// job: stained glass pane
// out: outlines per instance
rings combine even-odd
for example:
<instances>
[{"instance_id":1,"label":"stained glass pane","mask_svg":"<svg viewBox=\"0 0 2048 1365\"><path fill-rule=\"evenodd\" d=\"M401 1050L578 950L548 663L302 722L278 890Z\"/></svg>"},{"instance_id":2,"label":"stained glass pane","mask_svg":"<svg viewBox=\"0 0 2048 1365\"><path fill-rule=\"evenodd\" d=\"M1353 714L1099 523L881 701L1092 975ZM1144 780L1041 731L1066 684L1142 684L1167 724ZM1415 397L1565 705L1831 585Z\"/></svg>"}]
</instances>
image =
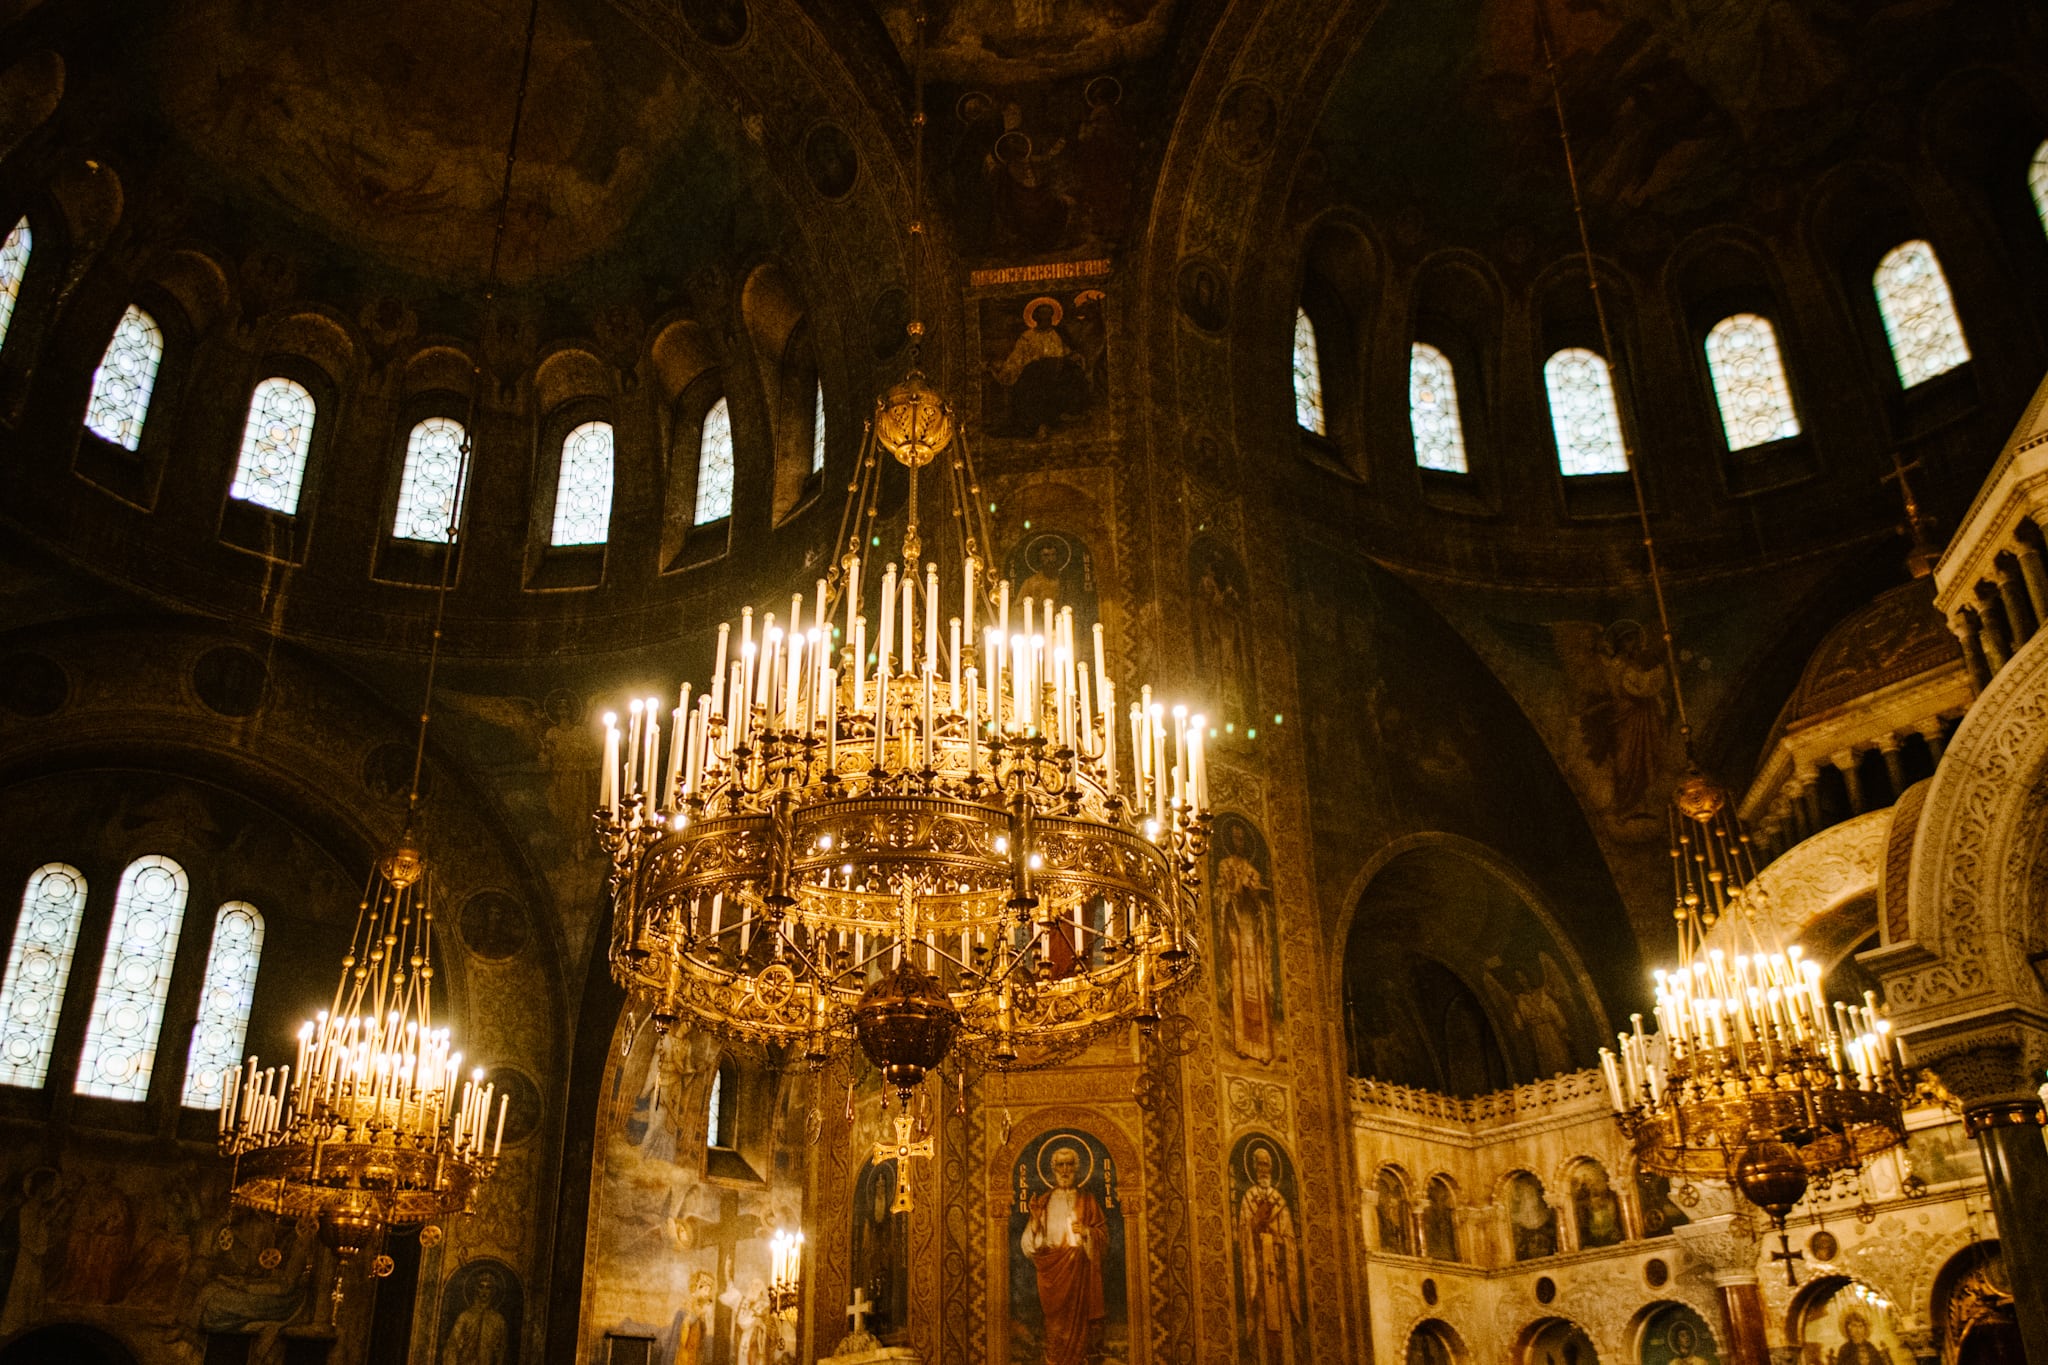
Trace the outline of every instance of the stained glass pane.
<instances>
[{"instance_id":1,"label":"stained glass pane","mask_svg":"<svg viewBox=\"0 0 2048 1365\"><path fill-rule=\"evenodd\" d=\"M137 449L162 354L163 335L152 317L132 304L123 315L93 376L85 424L90 431L131 451Z\"/></svg>"},{"instance_id":2,"label":"stained glass pane","mask_svg":"<svg viewBox=\"0 0 2048 1365\"><path fill-rule=\"evenodd\" d=\"M1873 286L1902 385L1908 389L1968 362L1971 358L1947 282L1931 245L1922 239L1898 245L1882 259L1874 275Z\"/></svg>"},{"instance_id":3,"label":"stained glass pane","mask_svg":"<svg viewBox=\"0 0 2048 1365\"><path fill-rule=\"evenodd\" d=\"M1318 343L1313 323L1304 309L1297 308L1293 343L1293 379L1297 425L1317 435L1327 435Z\"/></svg>"},{"instance_id":4,"label":"stained glass pane","mask_svg":"<svg viewBox=\"0 0 2048 1365\"><path fill-rule=\"evenodd\" d=\"M20 220L0 245L0 346L4 344L32 250L32 234L25 216Z\"/></svg>"},{"instance_id":5,"label":"stained glass pane","mask_svg":"<svg viewBox=\"0 0 2048 1365\"><path fill-rule=\"evenodd\" d=\"M719 1145L720 1125L724 1080L724 1070L722 1066L714 1075L709 1094L707 1109L706 1136L706 1145L711 1148Z\"/></svg>"},{"instance_id":6,"label":"stained glass pane","mask_svg":"<svg viewBox=\"0 0 2048 1365\"><path fill-rule=\"evenodd\" d=\"M1448 358L1438 349L1425 343L1415 343L1411 349L1410 386L1411 428L1416 461L1421 468L1464 474L1468 469L1453 371Z\"/></svg>"},{"instance_id":7,"label":"stained glass pane","mask_svg":"<svg viewBox=\"0 0 2048 1365\"><path fill-rule=\"evenodd\" d=\"M1568 476L1626 472L1627 464L1612 381L1607 362L1598 353L1582 348L1569 348L1556 353L1545 363L1544 374L1561 472Z\"/></svg>"},{"instance_id":8,"label":"stained glass pane","mask_svg":"<svg viewBox=\"0 0 2048 1365\"><path fill-rule=\"evenodd\" d=\"M188 1056L182 1102L186 1108L217 1109L222 1101L222 1073L241 1064L263 943L264 923L258 910L247 902L231 901L219 908L207 962L197 1019Z\"/></svg>"},{"instance_id":9,"label":"stained glass pane","mask_svg":"<svg viewBox=\"0 0 2048 1365\"><path fill-rule=\"evenodd\" d=\"M813 474L821 472L825 466L826 444L826 430L825 399L821 383L816 390L814 417L811 470Z\"/></svg>"},{"instance_id":10,"label":"stained glass pane","mask_svg":"<svg viewBox=\"0 0 2048 1365\"><path fill-rule=\"evenodd\" d=\"M1754 314L1737 314L1724 319L1712 328L1704 341L1708 366L1729 450L1738 451L1799 435L1801 428L1794 407L1774 327L1768 319Z\"/></svg>"},{"instance_id":11,"label":"stained glass pane","mask_svg":"<svg viewBox=\"0 0 2048 1365\"><path fill-rule=\"evenodd\" d=\"M2029 186L2039 215L2043 220L2044 229L2048 229L2048 141L2044 141L2035 153L2028 170ZM26 232L25 223L17 232Z\"/></svg>"},{"instance_id":12,"label":"stained glass pane","mask_svg":"<svg viewBox=\"0 0 2048 1365\"><path fill-rule=\"evenodd\" d=\"M460 422L438 417L421 421L410 433L393 531L395 538L446 544L460 491L457 484L464 476L464 428Z\"/></svg>"},{"instance_id":13,"label":"stained glass pane","mask_svg":"<svg viewBox=\"0 0 2048 1365\"><path fill-rule=\"evenodd\" d=\"M160 855L145 855L129 865L120 882L75 1088L79 1094L138 1101L147 1098L169 982L188 891L187 876L177 862Z\"/></svg>"},{"instance_id":14,"label":"stained glass pane","mask_svg":"<svg viewBox=\"0 0 2048 1365\"><path fill-rule=\"evenodd\" d=\"M289 515L297 511L317 408L310 391L290 379L273 377L259 383L253 393L230 496Z\"/></svg>"},{"instance_id":15,"label":"stained glass pane","mask_svg":"<svg viewBox=\"0 0 2048 1365\"><path fill-rule=\"evenodd\" d=\"M86 901L86 880L77 868L54 862L37 869L28 879L0 992L0 1083L35 1088L44 1084Z\"/></svg>"},{"instance_id":16,"label":"stained glass pane","mask_svg":"<svg viewBox=\"0 0 2048 1365\"><path fill-rule=\"evenodd\" d=\"M702 426L696 491L695 524L702 525L730 516L732 509L734 473L733 437L727 401L722 397L706 412Z\"/></svg>"},{"instance_id":17,"label":"stained glass pane","mask_svg":"<svg viewBox=\"0 0 2048 1365\"><path fill-rule=\"evenodd\" d=\"M606 422L589 422L574 428L564 440L556 499L552 543L557 546L604 544L607 538L613 491L614 447L613 428Z\"/></svg>"}]
</instances>

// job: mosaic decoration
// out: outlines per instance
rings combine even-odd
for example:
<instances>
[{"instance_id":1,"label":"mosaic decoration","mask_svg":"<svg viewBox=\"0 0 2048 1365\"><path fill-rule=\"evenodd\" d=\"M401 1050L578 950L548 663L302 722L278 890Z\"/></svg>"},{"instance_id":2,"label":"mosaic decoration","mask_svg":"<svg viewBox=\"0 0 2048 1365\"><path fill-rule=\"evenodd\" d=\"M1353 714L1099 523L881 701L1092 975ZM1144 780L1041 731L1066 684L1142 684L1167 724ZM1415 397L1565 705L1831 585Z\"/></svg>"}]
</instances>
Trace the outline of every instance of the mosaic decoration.
<instances>
[{"instance_id":1,"label":"mosaic decoration","mask_svg":"<svg viewBox=\"0 0 2048 1365\"><path fill-rule=\"evenodd\" d=\"M614 462L614 433L609 423L592 421L578 426L564 439L555 504L552 544L556 546L602 545L607 541L613 494Z\"/></svg>"},{"instance_id":2,"label":"mosaic decoration","mask_svg":"<svg viewBox=\"0 0 2048 1365\"><path fill-rule=\"evenodd\" d=\"M1945 276L1931 245L1922 239L1904 243L1884 255L1873 277L1873 288L1902 386L1908 389L1968 362L1971 357Z\"/></svg>"},{"instance_id":3,"label":"mosaic decoration","mask_svg":"<svg viewBox=\"0 0 2048 1365\"><path fill-rule=\"evenodd\" d=\"M139 1101L147 1098L166 997L189 886L182 866L162 855L145 855L127 866L119 886L100 976L77 1075L76 1093L106 1098Z\"/></svg>"},{"instance_id":4,"label":"mosaic decoration","mask_svg":"<svg viewBox=\"0 0 2048 1365\"><path fill-rule=\"evenodd\" d=\"M163 351L163 334L149 314L131 304L122 317L93 376L85 426L95 434L130 451L137 450Z\"/></svg>"},{"instance_id":5,"label":"mosaic decoration","mask_svg":"<svg viewBox=\"0 0 2048 1365\"><path fill-rule=\"evenodd\" d=\"M264 922L258 909L244 901L230 901L219 908L207 961L198 1012L189 1053L182 1099L184 1107L209 1110L217 1109L221 1103L223 1074L241 1064L264 938Z\"/></svg>"},{"instance_id":6,"label":"mosaic decoration","mask_svg":"<svg viewBox=\"0 0 2048 1365\"><path fill-rule=\"evenodd\" d=\"M1418 342L1411 347L1410 382L1410 404L1411 426L1416 462L1421 468L1454 473L1467 473L1468 466L1452 366L1446 356L1434 346Z\"/></svg>"},{"instance_id":7,"label":"mosaic decoration","mask_svg":"<svg viewBox=\"0 0 2048 1365\"><path fill-rule=\"evenodd\" d=\"M1297 308L1293 346L1293 379L1297 425L1319 436L1327 435L1318 343L1314 326L1305 310Z\"/></svg>"},{"instance_id":8,"label":"mosaic decoration","mask_svg":"<svg viewBox=\"0 0 2048 1365\"><path fill-rule=\"evenodd\" d=\"M409 437L393 533L397 539L447 544L464 477L465 433L462 423L438 416L416 424Z\"/></svg>"},{"instance_id":9,"label":"mosaic decoration","mask_svg":"<svg viewBox=\"0 0 2048 1365\"><path fill-rule=\"evenodd\" d=\"M694 521L699 527L731 516L733 501L734 463L733 437L727 400L721 396L707 412L703 420L700 444Z\"/></svg>"},{"instance_id":10,"label":"mosaic decoration","mask_svg":"<svg viewBox=\"0 0 2048 1365\"><path fill-rule=\"evenodd\" d=\"M275 377L259 382L253 393L230 497L289 515L297 513L317 408L310 391L290 379Z\"/></svg>"},{"instance_id":11,"label":"mosaic decoration","mask_svg":"<svg viewBox=\"0 0 2048 1365\"><path fill-rule=\"evenodd\" d=\"M39 867L28 879L0 993L0 1083L40 1089L46 1077L64 992L85 907L87 884L80 870L60 862Z\"/></svg>"},{"instance_id":12,"label":"mosaic decoration","mask_svg":"<svg viewBox=\"0 0 2048 1365\"><path fill-rule=\"evenodd\" d=\"M1754 314L1739 314L1723 319L1708 332L1704 350L1729 451L1738 451L1797 436L1802 430L1794 408L1775 329L1769 320Z\"/></svg>"},{"instance_id":13,"label":"mosaic decoration","mask_svg":"<svg viewBox=\"0 0 2048 1365\"><path fill-rule=\"evenodd\" d=\"M1567 348L1552 355L1543 368L1561 473L1576 476L1626 472L1628 468L1610 370L1603 357L1585 348Z\"/></svg>"},{"instance_id":14,"label":"mosaic decoration","mask_svg":"<svg viewBox=\"0 0 2048 1365\"><path fill-rule=\"evenodd\" d=\"M28 220L21 218L0 245L0 346L4 343L31 255L33 239Z\"/></svg>"}]
</instances>

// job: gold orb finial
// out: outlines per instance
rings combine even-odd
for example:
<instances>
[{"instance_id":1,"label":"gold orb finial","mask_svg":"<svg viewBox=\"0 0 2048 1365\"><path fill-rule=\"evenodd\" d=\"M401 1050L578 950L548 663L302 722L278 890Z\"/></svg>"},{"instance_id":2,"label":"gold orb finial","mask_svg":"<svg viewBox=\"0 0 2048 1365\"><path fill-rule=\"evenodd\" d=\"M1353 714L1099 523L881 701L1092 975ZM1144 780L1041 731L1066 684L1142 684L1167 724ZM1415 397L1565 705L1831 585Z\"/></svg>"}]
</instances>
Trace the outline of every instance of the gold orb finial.
<instances>
[{"instance_id":1,"label":"gold orb finial","mask_svg":"<svg viewBox=\"0 0 2048 1365\"><path fill-rule=\"evenodd\" d=\"M878 401L874 423L875 439L903 465L915 469L930 463L952 441L955 431L954 415L944 395L927 381L921 372L913 370Z\"/></svg>"}]
</instances>

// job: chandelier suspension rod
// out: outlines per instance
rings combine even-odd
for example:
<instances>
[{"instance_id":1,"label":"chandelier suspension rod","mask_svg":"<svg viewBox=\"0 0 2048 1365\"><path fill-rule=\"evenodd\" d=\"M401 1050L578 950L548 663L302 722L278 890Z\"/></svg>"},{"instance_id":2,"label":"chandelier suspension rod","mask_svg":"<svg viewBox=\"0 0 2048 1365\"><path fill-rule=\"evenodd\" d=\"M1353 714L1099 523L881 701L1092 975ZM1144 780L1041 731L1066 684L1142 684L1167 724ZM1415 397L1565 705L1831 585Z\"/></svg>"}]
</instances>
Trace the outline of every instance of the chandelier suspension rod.
<instances>
[{"instance_id":1,"label":"chandelier suspension rod","mask_svg":"<svg viewBox=\"0 0 2048 1365\"><path fill-rule=\"evenodd\" d=\"M489 344L495 319L503 244L509 217L509 202L529 87L540 0L531 0L524 36L522 56L504 162L485 280L478 349L472 359L472 375L449 509L446 546L436 587L429 656L407 803L408 821L416 812L446 608L459 541L461 515L466 496L480 392L484 381L483 348Z\"/></svg>"},{"instance_id":2,"label":"chandelier suspension rod","mask_svg":"<svg viewBox=\"0 0 2048 1365\"><path fill-rule=\"evenodd\" d=\"M1615 394L1616 414L1658 618L1676 716L1688 761L1692 760L1692 732L1682 686L1672 626L1632 432L1635 426L1632 406L1621 402L1622 370L1600 285L1576 161L1568 125L1545 0L1534 0L1535 23L1548 78L1577 232L1604 357L1607 362Z\"/></svg>"}]
</instances>

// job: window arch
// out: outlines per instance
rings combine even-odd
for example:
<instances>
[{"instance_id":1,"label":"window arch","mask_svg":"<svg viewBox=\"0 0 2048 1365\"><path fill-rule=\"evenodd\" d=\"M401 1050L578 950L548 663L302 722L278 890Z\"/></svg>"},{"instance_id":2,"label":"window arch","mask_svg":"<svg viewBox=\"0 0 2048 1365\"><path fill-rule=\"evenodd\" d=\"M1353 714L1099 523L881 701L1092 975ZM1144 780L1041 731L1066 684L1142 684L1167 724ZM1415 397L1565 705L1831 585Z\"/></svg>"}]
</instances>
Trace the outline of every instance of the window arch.
<instances>
[{"instance_id":1,"label":"window arch","mask_svg":"<svg viewBox=\"0 0 2048 1365\"><path fill-rule=\"evenodd\" d=\"M185 1107L214 1110L222 1104L222 1076L241 1062L264 938L264 922L258 909L245 901L229 901L218 910L201 993L198 1016L188 1054L182 1101Z\"/></svg>"},{"instance_id":2,"label":"window arch","mask_svg":"<svg viewBox=\"0 0 2048 1365\"><path fill-rule=\"evenodd\" d=\"M609 422L593 421L576 426L563 441L551 543L556 546L601 545L607 541L614 486L614 432Z\"/></svg>"},{"instance_id":3,"label":"window arch","mask_svg":"<svg viewBox=\"0 0 2048 1365\"><path fill-rule=\"evenodd\" d=\"M316 415L316 402L305 386L285 377L271 377L260 382L253 391L235 475L229 491L230 497L289 515L297 513Z\"/></svg>"},{"instance_id":4,"label":"window arch","mask_svg":"<svg viewBox=\"0 0 2048 1365\"><path fill-rule=\"evenodd\" d=\"M1967 363L1971 357L1948 284L1932 245L1924 240L1912 240L1895 247L1882 258L1873 276L1873 288L1902 387L1911 388Z\"/></svg>"},{"instance_id":5,"label":"window arch","mask_svg":"<svg viewBox=\"0 0 2048 1365\"><path fill-rule=\"evenodd\" d=\"M23 216L0 244L0 347L4 344L32 252L33 236L27 219Z\"/></svg>"},{"instance_id":6,"label":"window arch","mask_svg":"<svg viewBox=\"0 0 2048 1365\"><path fill-rule=\"evenodd\" d=\"M824 390L821 381L816 385L813 421L812 444L810 471L814 475L822 472L825 466L826 446L826 419Z\"/></svg>"},{"instance_id":7,"label":"window arch","mask_svg":"<svg viewBox=\"0 0 2048 1365\"><path fill-rule=\"evenodd\" d=\"M460 422L444 417L430 417L416 424L409 435L393 531L395 539L447 544L451 523L455 520L466 476L465 429Z\"/></svg>"},{"instance_id":8,"label":"window arch","mask_svg":"<svg viewBox=\"0 0 2048 1365\"><path fill-rule=\"evenodd\" d=\"M2044 231L2048 231L2048 141L2044 141L2036 150L2028 169L2029 186L2038 214L2042 220ZM25 224L16 231L25 231Z\"/></svg>"},{"instance_id":9,"label":"window arch","mask_svg":"<svg viewBox=\"0 0 2048 1365\"><path fill-rule=\"evenodd\" d=\"M168 857L152 854L138 858L122 873L92 1012L81 1054L75 1089L80 1094L127 1100L146 1100L189 884L183 868Z\"/></svg>"},{"instance_id":10,"label":"window arch","mask_svg":"<svg viewBox=\"0 0 2048 1365\"><path fill-rule=\"evenodd\" d=\"M696 489L694 525L702 526L728 517L732 514L734 485L734 451L732 427L727 400L722 396L706 411L702 423Z\"/></svg>"},{"instance_id":11,"label":"window arch","mask_svg":"<svg viewBox=\"0 0 2048 1365\"><path fill-rule=\"evenodd\" d=\"M109 342L99 366L94 370L85 426L99 436L132 451L137 450L163 352L164 336L156 321L138 306L128 306Z\"/></svg>"},{"instance_id":12,"label":"window arch","mask_svg":"<svg viewBox=\"0 0 2048 1365\"><path fill-rule=\"evenodd\" d=\"M1439 1174L1430 1179L1427 1187L1422 1219L1424 1254L1433 1259L1455 1262L1459 1260L1456 1217L1457 1195L1455 1186L1447 1175Z\"/></svg>"},{"instance_id":13,"label":"window arch","mask_svg":"<svg viewBox=\"0 0 2048 1365\"><path fill-rule=\"evenodd\" d=\"M1327 436L1326 414L1318 340L1315 327L1305 308L1298 306L1293 335L1293 381L1297 426L1319 436Z\"/></svg>"},{"instance_id":14,"label":"window arch","mask_svg":"<svg viewBox=\"0 0 2048 1365\"><path fill-rule=\"evenodd\" d=\"M1382 1253L1411 1256L1414 1252L1411 1207L1407 1184L1401 1173L1393 1166L1382 1166L1375 1175L1375 1199L1378 1240Z\"/></svg>"},{"instance_id":15,"label":"window arch","mask_svg":"<svg viewBox=\"0 0 2048 1365\"><path fill-rule=\"evenodd\" d=\"M1755 313L1741 313L1724 318L1709 330L1703 346L1728 449L1732 452L1798 436L1802 429L1796 413L1775 329L1770 320Z\"/></svg>"},{"instance_id":16,"label":"window arch","mask_svg":"<svg viewBox=\"0 0 2048 1365\"><path fill-rule=\"evenodd\" d=\"M73 866L53 862L34 870L27 882L0 991L0 1084L38 1088L46 1079L66 985L85 908L87 885L83 874Z\"/></svg>"},{"instance_id":17,"label":"window arch","mask_svg":"<svg viewBox=\"0 0 2048 1365\"><path fill-rule=\"evenodd\" d=\"M1451 473L1469 472L1452 364L1446 355L1434 345L1418 341L1411 346L1410 385L1410 419L1415 458L1419 467Z\"/></svg>"},{"instance_id":18,"label":"window arch","mask_svg":"<svg viewBox=\"0 0 2048 1365\"><path fill-rule=\"evenodd\" d=\"M1588 348L1572 347L1555 352L1544 364L1544 376L1561 474L1575 476L1628 472L1628 466L1609 364L1602 356Z\"/></svg>"}]
</instances>

